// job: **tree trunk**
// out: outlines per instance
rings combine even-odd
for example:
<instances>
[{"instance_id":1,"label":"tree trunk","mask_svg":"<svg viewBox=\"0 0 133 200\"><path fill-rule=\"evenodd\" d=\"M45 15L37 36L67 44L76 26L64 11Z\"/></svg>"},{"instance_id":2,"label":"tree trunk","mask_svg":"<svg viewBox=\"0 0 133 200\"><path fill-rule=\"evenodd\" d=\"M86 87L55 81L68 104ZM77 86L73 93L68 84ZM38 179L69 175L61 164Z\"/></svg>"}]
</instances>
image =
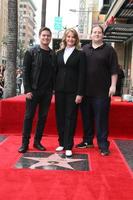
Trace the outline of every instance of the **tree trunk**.
<instances>
[{"instance_id":1,"label":"tree trunk","mask_svg":"<svg viewBox=\"0 0 133 200\"><path fill-rule=\"evenodd\" d=\"M18 25L18 14L17 9L18 11L17 4L17 0L8 0L8 31L7 52L7 60L6 67L4 75L5 79L4 88L4 98L6 98L16 96L16 69L17 47L17 43Z\"/></svg>"}]
</instances>

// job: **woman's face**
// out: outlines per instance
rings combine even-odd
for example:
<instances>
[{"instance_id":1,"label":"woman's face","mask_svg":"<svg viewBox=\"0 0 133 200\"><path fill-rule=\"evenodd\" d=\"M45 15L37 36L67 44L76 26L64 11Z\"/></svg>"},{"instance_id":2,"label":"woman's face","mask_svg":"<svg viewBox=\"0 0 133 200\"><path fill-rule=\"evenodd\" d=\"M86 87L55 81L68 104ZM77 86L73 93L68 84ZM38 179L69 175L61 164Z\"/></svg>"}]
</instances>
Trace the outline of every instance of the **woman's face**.
<instances>
[{"instance_id":1,"label":"woman's face","mask_svg":"<svg viewBox=\"0 0 133 200\"><path fill-rule=\"evenodd\" d=\"M103 40L103 33L101 28L99 27L95 27L92 29L91 38L93 42L102 42Z\"/></svg>"},{"instance_id":2,"label":"woman's face","mask_svg":"<svg viewBox=\"0 0 133 200\"><path fill-rule=\"evenodd\" d=\"M75 46L76 40L76 39L73 32L71 32L71 31L67 33L66 38L66 45L67 47L71 47Z\"/></svg>"}]
</instances>

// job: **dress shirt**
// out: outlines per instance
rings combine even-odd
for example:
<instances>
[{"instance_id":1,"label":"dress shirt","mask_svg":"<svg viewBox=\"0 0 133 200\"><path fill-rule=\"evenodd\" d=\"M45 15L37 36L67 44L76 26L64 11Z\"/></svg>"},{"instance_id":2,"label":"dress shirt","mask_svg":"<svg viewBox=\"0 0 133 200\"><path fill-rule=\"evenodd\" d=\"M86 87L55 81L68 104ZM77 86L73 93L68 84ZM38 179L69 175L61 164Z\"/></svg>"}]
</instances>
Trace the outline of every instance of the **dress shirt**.
<instances>
[{"instance_id":1,"label":"dress shirt","mask_svg":"<svg viewBox=\"0 0 133 200\"><path fill-rule=\"evenodd\" d=\"M75 48L75 46L71 47L66 47L64 53L64 57L63 55L64 59L64 60L65 65L67 61L70 55L71 55Z\"/></svg>"}]
</instances>

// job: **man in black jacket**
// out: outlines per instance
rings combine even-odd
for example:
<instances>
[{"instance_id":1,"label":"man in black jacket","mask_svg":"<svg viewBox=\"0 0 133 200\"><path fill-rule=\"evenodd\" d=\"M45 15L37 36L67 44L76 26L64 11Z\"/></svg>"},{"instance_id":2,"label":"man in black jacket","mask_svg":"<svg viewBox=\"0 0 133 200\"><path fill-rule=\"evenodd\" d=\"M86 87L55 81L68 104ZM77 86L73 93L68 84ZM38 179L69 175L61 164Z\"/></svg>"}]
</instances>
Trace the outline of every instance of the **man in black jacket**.
<instances>
[{"instance_id":1,"label":"man in black jacket","mask_svg":"<svg viewBox=\"0 0 133 200\"><path fill-rule=\"evenodd\" d=\"M17 150L21 153L25 153L28 149L29 142L32 126L33 119L36 111L37 105L38 107L38 119L35 136L34 139L34 144L33 146L39 150L43 151L47 149L40 143L41 141L45 125L48 112L51 100L53 89L54 75L54 71L53 58L54 54L53 52L49 47L49 42L50 44L52 34L49 28L45 27L44 27L40 29L39 33L40 45L37 46L27 51L26 51L24 59L24 87L26 98L26 110L24 120L24 122L22 140L22 146Z\"/></svg>"}]
</instances>

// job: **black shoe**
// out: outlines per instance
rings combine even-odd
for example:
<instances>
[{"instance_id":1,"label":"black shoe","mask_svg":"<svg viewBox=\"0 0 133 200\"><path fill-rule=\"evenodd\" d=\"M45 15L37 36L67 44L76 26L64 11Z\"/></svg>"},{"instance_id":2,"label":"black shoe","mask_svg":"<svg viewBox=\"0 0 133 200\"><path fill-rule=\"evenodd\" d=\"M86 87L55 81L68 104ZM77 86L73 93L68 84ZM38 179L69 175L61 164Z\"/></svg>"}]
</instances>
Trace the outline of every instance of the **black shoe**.
<instances>
[{"instance_id":1,"label":"black shoe","mask_svg":"<svg viewBox=\"0 0 133 200\"><path fill-rule=\"evenodd\" d=\"M110 153L110 151L108 150L100 150L100 154L103 156L108 156Z\"/></svg>"},{"instance_id":2,"label":"black shoe","mask_svg":"<svg viewBox=\"0 0 133 200\"><path fill-rule=\"evenodd\" d=\"M22 145L18 150L19 153L25 153L28 149L28 145Z\"/></svg>"},{"instance_id":3,"label":"black shoe","mask_svg":"<svg viewBox=\"0 0 133 200\"><path fill-rule=\"evenodd\" d=\"M78 144L74 147L79 148L90 148L94 147L93 143L82 142Z\"/></svg>"},{"instance_id":4,"label":"black shoe","mask_svg":"<svg viewBox=\"0 0 133 200\"><path fill-rule=\"evenodd\" d=\"M40 143L34 143L34 145L33 146L37 149L41 151L45 151L47 149Z\"/></svg>"}]
</instances>

